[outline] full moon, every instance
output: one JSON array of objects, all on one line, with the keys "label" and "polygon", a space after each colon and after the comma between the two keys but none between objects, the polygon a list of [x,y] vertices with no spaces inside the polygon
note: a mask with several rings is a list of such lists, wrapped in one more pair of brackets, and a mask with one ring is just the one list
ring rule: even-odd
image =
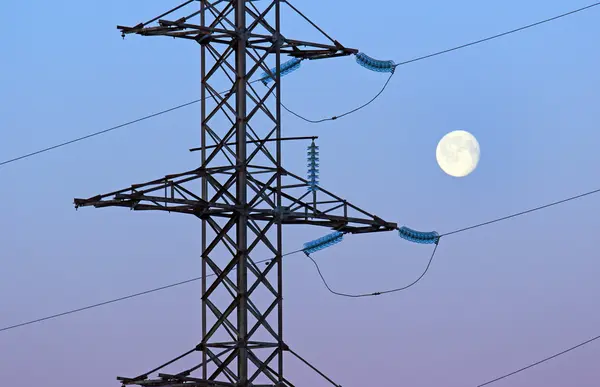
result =
[{"label": "full moon", "polygon": [[480,149],[478,141],[471,133],[460,130],[447,133],[439,142],[436,151],[436,159],[441,169],[447,174],[454,177],[464,177],[472,173],[476,168],[480,159]]}]

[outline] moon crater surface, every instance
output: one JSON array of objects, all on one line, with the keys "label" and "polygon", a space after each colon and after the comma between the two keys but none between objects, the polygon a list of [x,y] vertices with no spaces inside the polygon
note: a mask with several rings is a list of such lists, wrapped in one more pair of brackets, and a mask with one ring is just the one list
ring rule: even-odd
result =
[{"label": "moon crater surface", "polygon": [[458,130],[446,134],[439,142],[436,151],[436,157],[438,164],[443,171],[447,174],[454,177],[464,177],[470,174],[476,169],[480,159],[480,147],[478,141],[471,133],[462,130]]}]

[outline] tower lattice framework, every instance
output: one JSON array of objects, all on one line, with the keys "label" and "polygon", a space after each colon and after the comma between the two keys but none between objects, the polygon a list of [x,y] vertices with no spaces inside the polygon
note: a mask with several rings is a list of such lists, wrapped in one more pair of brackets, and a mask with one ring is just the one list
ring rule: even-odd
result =
[{"label": "tower lattice framework", "polygon": [[[201,48],[201,142],[201,165],[195,169],[86,199],[75,199],[76,207],[88,206],[101,207],[118,206],[140,211],[153,210],[194,215],[202,221],[202,338],[200,343],[187,353],[151,371],[132,378],[118,378],[125,385],[184,387],[241,387],[294,386],[284,375],[284,353],[290,353],[299,357],[284,341],[283,328],[282,225],[301,224],[321,226],[345,233],[366,233],[396,230],[397,226],[364,211],[321,187],[315,190],[312,182],[285,169],[282,165],[282,142],[290,139],[281,136],[281,75],[282,55],[307,61],[356,54],[357,50],[346,48],[330,37],[287,1],[275,0],[266,1],[226,0],[202,1],[190,0],[145,23],[130,27],[117,26],[124,35],[164,36],[195,41]],[[302,17],[323,36],[324,44],[292,39],[282,34],[281,23],[282,6]],[[199,364],[176,374],[159,373],[153,380],[151,375],[187,356],[199,353],[201,357]],[[259,82],[265,71],[271,82]],[[255,263],[266,258],[270,259],[264,266]]]}]

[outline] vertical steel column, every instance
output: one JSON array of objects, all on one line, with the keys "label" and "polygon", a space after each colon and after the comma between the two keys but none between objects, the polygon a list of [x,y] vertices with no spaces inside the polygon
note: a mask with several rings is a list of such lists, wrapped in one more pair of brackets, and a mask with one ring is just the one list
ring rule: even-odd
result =
[{"label": "vertical steel column", "polygon": [[[282,224],[281,221],[276,224],[277,230],[277,290],[279,299],[278,310],[278,332],[279,340],[278,369],[278,380],[280,385],[284,386],[284,365],[283,360],[284,356],[283,319],[283,277],[282,252],[283,248],[282,243]],[[275,0],[275,13],[276,47],[275,53],[276,57],[276,98],[275,115],[277,123],[276,137],[279,139],[282,137],[281,128],[281,76],[280,72],[281,62],[281,52],[280,35],[281,31],[280,8],[281,5],[280,0]],[[282,209],[282,178],[280,169],[282,165],[282,159],[281,140],[276,142],[277,180],[277,191],[276,204],[277,208]]]},{"label": "vertical steel column", "polygon": [[[206,131],[204,126],[206,119],[206,46],[201,44],[200,49],[201,58],[200,59],[200,96],[201,100],[200,115],[200,143],[202,147],[202,163],[199,165],[204,165],[206,161]],[[207,264],[205,259],[207,239],[207,230],[208,226],[206,219],[202,219],[202,298],[202,342],[203,346],[202,351],[202,363],[206,364],[208,358],[204,341],[208,327],[206,300],[203,298],[206,293],[206,276],[208,273],[206,269]],[[200,26],[206,27],[206,9],[204,1],[200,2]],[[202,200],[209,200],[208,195],[208,183],[206,179],[202,179]],[[202,379],[208,379],[208,367],[202,367]]]},{"label": "vertical steel column", "polygon": [[[207,52],[205,45],[201,45],[201,140],[201,165],[205,165],[206,159],[206,131],[204,127],[206,119],[206,62]],[[202,247],[202,254],[201,258],[202,264],[202,317],[202,344],[208,344],[204,342],[208,330],[207,323],[207,305],[204,297],[207,289],[207,264],[205,256],[207,245],[207,221],[202,218]],[[202,179],[201,188],[201,198],[208,202],[208,183],[206,179]],[[206,10],[204,2],[200,2],[200,10],[201,26],[206,27],[206,19],[205,14]],[[203,346],[202,351],[202,363],[207,365],[207,348]],[[208,374],[207,367],[202,367],[202,378],[207,380]]]},{"label": "vertical steel column", "polygon": [[246,212],[247,208],[247,156],[246,152],[247,130],[246,94],[247,90],[246,55],[247,42],[246,27],[246,0],[235,0],[235,23],[237,35],[235,44],[236,93],[236,165],[237,169],[236,190],[236,198],[238,207],[237,236],[236,242],[238,251],[237,276],[238,298],[237,316],[238,340],[238,374],[240,386],[246,386],[248,379],[248,303],[247,297],[248,283],[247,259],[248,261],[247,242],[248,216]]}]

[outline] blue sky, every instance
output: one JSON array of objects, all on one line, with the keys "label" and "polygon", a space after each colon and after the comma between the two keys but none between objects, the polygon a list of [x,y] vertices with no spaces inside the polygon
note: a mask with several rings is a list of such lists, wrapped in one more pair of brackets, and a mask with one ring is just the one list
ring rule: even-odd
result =
[{"label": "blue sky", "polygon": [[[320,135],[322,185],[373,213],[412,228],[445,232],[597,188],[594,179],[600,159],[597,109],[600,56],[597,46],[599,8],[528,31],[399,68],[384,95],[374,104],[349,118],[314,126],[284,114],[285,135]],[[590,197],[560,207],[443,239],[430,274],[416,287],[402,294],[358,301],[337,298],[325,291],[311,263],[301,256],[290,257],[285,267],[286,341],[344,386],[382,384],[391,380],[413,386],[473,386],[598,334],[600,314],[596,309],[600,266],[595,246],[598,198]],[[199,145],[199,109],[193,106],[113,133],[2,167],[1,234],[0,327],[192,277],[200,273],[200,223],[188,217],[155,213],[133,213],[123,209],[73,210],[72,199],[107,192],[197,166],[197,156],[186,150]],[[147,20],[178,2],[151,0],[82,2],[9,2],[0,30],[3,52],[0,62],[0,159],[4,160],[199,98],[199,51],[193,43],[132,36],[123,41],[114,26]],[[90,387],[116,385],[115,375],[136,375],[195,346],[200,337],[200,284],[190,285],[0,334],[0,373],[7,385],[19,387],[41,379],[50,387],[85,383]],[[338,41],[378,58],[401,61],[500,32],[586,5],[586,1],[474,1],[404,3],[385,0],[375,3],[314,2],[294,3]],[[348,237],[342,244],[318,254],[324,272],[335,289],[351,292],[374,291],[410,283],[424,269],[431,249],[412,245],[391,234]],[[368,72],[349,58],[309,63],[285,79],[283,97],[287,106],[310,117],[332,116],[369,100],[385,81],[385,75]],[[496,385],[515,387],[595,386],[600,374],[596,361],[600,347],[592,345]],[[460,129],[476,135],[483,154],[477,171],[463,180],[445,176],[435,163],[435,145],[446,132]],[[327,230],[286,229],[285,244],[290,251]],[[297,385],[325,385],[301,365],[290,361],[288,371]],[[303,148],[290,145],[284,160],[287,168],[301,174],[305,168]],[[299,38],[315,36],[305,24],[290,20],[288,35]]]}]

